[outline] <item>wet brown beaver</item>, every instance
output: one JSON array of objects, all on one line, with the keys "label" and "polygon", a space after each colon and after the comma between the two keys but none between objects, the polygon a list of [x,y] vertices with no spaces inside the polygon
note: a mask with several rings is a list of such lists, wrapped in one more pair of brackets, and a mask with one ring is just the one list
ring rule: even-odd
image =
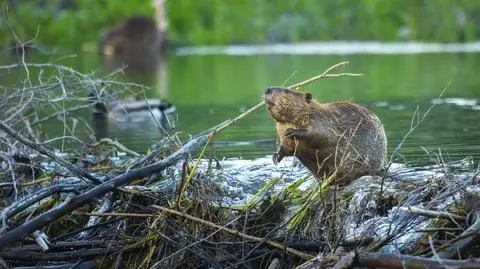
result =
[{"label": "wet brown beaver", "polygon": [[387,141],[383,127],[379,119],[369,110],[361,106],[347,102],[339,102],[326,104],[320,103],[313,99],[311,93],[305,93],[277,87],[265,89],[265,101],[268,110],[276,122],[276,129],[280,139],[280,148],[273,156],[273,160],[276,165],[285,156],[296,156],[312,173],[316,178],[320,179],[331,174],[336,171],[334,184],[346,184],[363,175],[377,173],[385,163],[386,155]]}]

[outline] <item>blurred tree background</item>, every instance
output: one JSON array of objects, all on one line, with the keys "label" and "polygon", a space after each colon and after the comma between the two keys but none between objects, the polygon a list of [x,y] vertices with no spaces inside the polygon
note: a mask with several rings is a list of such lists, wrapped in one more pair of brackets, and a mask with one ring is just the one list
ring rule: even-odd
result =
[{"label": "blurred tree background", "polygon": [[[416,40],[446,42],[472,41],[480,37],[480,0],[332,0],[328,1],[306,0],[167,0],[167,18],[169,23],[168,34],[170,38],[182,44],[196,45],[209,44],[249,44],[256,43],[343,40],[378,40],[383,41]],[[8,45],[14,41],[10,26],[23,41],[34,38],[38,30],[38,40],[43,44],[50,47],[65,47],[78,48],[83,45],[97,42],[102,30],[120,22],[126,17],[141,14],[155,18],[152,0],[1,0],[3,18],[0,23],[0,44]]]}]

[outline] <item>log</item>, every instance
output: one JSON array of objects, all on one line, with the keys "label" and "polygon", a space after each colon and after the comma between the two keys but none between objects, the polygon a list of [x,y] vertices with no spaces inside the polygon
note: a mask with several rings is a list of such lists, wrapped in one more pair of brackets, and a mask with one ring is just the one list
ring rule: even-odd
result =
[{"label": "log", "polygon": [[315,258],[295,268],[298,269],[319,269],[334,265],[339,264],[338,268],[346,268],[347,264],[349,268],[356,267],[382,268],[395,269],[423,269],[427,268],[434,269],[446,268],[448,267],[478,269],[480,268],[480,259],[456,260],[427,258],[408,255],[400,255],[388,253],[358,253],[352,252],[343,256],[333,255],[326,256],[324,257],[320,254]]}]

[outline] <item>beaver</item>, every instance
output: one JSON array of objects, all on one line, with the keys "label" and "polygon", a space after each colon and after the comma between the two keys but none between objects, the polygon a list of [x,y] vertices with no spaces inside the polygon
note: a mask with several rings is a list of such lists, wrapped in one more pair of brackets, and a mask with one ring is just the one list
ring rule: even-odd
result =
[{"label": "beaver", "polygon": [[110,28],[103,33],[99,42],[100,52],[107,55],[115,55],[120,56],[163,52],[166,47],[166,40],[164,37],[164,33],[158,30],[154,20],[145,16],[133,16],[126,19],[119,25]]},{"label": "beaver", "polygon": [[280,139],[280,148],[273,156],[273,161],[276,165],[285,156],[296,156],[311,172],[318,180],[337,172],[333,179],[333,184],[344,185],[363,175],[375,174],[382,168],[386,161],[387,138],[382,124],[376,115],[362,106],[349,102],[321,103],[313,99],[311,93],[305,93],[279,87],[272,87],[265,90],[265,101],[267,109],[276,122],[276,129]]}]

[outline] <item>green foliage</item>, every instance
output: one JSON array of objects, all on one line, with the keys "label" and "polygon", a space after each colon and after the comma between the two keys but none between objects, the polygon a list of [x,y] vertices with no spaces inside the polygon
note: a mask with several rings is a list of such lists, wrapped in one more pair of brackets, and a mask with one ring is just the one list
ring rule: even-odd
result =
[{"label": "green foliage", "polygon": [[[379,40],[390,41],[411,39],[450,42],[460,40],[463,36],[467,41],[480,37],[480,1],[466,0],[439,0],[435,1],[417,0],[391,0],[387,1],[369,0],[340,0],[336,1],[300,0],[279,0],[275,1],[253,0],[168,0],[166,9],[169,23],[169,34],[171,38],[184,44],[218,44],[284,42],[343,39],[348,40]],[[48,45],[78,46],[82,44],[96,42],[102,29],[116,24],[128,16],[142,14],[154,17],[154,10],[151,0],[126,0],[121,2],[114,0],[40,0],[22,1],[16,0],[16,6],[8,8],[8,14],[13,28],[24,41],[34,37],[38,29],[41,42]],[[14,40],[6,24],[4,20],[0,26],[0,41],[4,44]],[[2,0],[2,6],[5,11],[8,4],[7,0]]]},{"label": "green foliage", "polygon": [[[74,0],[76,1],[57,0],[39,1],[41,0],[17,1],[16,7],[10,7],[2,0],[2,8],[4,12],[8,16],[11,27],[19,37],[23,41],[29,40],[35,37],[38,29],[39,34],[38,37],[41,42],[49,46],[79,46],[85,43],[97,41],[103,29],[117,23],[121,22],[124,18],[133,14],[141,14],[153,17],[154,11],[150,0],[125,0],[120,3],[116,0]],[[14,41],[14,37],[10,32],[8,25],[3,19],[0,28],[0,40],[2,44],[8,44]]]},{"label": "green foliage", "polygon": [[171,35],[188,43],[203,44],[258,43],[270,41],[284,42],[291,41],[346,39],[365,40],[382,40],[389,41],[405,39],[415,39],[450,42],[460,40],[460,31],[465,31],[466,38],[471,40],[479,36],[479,27],[480,1],[462,0],[458,1],[450,0],[426,1],[414,0],[391,0],[387,1],[369,0],[344,0],[332,1],[300,0],[286,0],[270,1],[250,0],[236,1],[214,0],[195,1],[191,0],[167,1]]}]

